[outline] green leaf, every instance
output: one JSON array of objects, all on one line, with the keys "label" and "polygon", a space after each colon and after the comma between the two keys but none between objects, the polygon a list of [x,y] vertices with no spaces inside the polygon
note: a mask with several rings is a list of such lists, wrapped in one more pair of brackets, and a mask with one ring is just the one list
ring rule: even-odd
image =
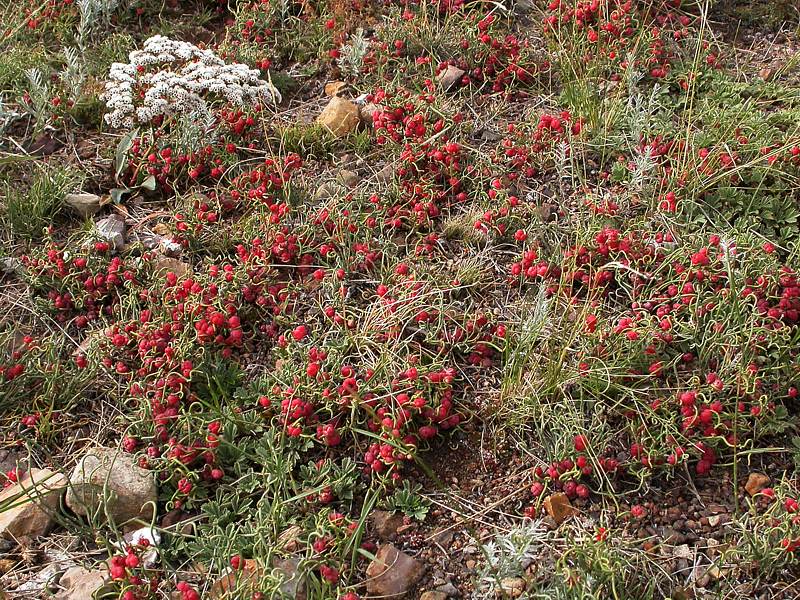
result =
[{"label": "green leaf", "polygon": [[122,137],[116,149],[114,167],[115,165],[115,178],[118,178],[128,165],[127,154],[132,144],[134,139],[139,134],[139,130],[137,127]]},{"label": "green leaf", "polygon": [[139,187],[150,191],[154,191],[156,189],[157,185],[155,177],[151,175],[145,179]]},{"label": "green leaf", "polygon": [[128,188],[112,188],[109,193],[111,200],[114,204],[120,204],[124,195],[129,193],[132,191]]}]

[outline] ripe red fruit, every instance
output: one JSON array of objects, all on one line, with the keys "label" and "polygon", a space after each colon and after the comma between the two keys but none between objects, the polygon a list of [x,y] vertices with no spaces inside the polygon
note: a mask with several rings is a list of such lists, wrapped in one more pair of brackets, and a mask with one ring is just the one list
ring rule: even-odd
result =
[{"label": "ripe red fruit", "polygon": [[324,579],[330,583],[334,584],[338,582],[339,578],[339,573],[337,569],[326,565],[322,565],[320,569],[320,573]]},{"label": "ripe red fruit", "polygon": [[577,452],[584,452],[587,445],[587,441],[585,435],[577,435],[574,439],[574,447]]},{"label": "ripe red fruit", "polygon": [[292,333],[293,338],[297,341],[302,341],[306,337],[308,330],[305,325],[300,325],[295,327]]}]

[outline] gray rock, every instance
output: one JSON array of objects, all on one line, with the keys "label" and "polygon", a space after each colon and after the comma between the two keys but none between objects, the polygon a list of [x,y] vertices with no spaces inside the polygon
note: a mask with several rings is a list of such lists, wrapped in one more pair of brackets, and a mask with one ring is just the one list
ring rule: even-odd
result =
[{"label": "gray rock", "polygon": [[461,595],[458,589],[450,582],[436,588],[437,592],[445,594],[448,597],[458,597]]},{"label": "gray rock", "polygon": [[[55,584],[58,579],[59,575],[63,569],[57,564],[49,564],[40,570],[32,577],[16,587],[14,591],[15,597],[24,598],[49,598],[48,590],[55,589]],[[86,597],[91,599],[91,596]]]},{"label": "gray rock", "polygon": [[12,257],[2,257],[0,260],[0,271],[5,274],[10,275],[16,274],[20,273],[23,269],[22,263],[19,259]]},{"label": "gray rock", "polygon": [[112,244],[114,250],[121,250],[125,245],[125,239],[126,227],[124,218],[118,215],[111,215],[96,222],[95,226],[97,235]]},{"label": "gray rock", "polygon": [[280,585],[280,590],[284,597],[290,598],[294,600],[306,600],[307,596],[305,576],[299,571],[300,559],[291,557],[284,559],[274,559],[272,565],[284,578],[284,582]]},{"label": "gray rock", "polygon": [[62,576],[59,582],[60,589],[54,596],[54,600],[87,600],[95,597],[96,593],[106,587],[109,580],[107,572],[100,570],[90,570],[80,566],[76,566],[67,570]]},{"label": "gray rock", "polygon": [[156,483],[151,473],[139,467],[131,456],[114,449],[99,447],[89,451],[76,466],[70,477],[70,485],[66,495],[66,505],[77,514],[83,516],[92,515],[104,520],[107,516],[120,524],[136,518],[149,522],[152,517],[157,495]]},{"label": "gray rock", "polygon": [[101,197],[94,194],[86,193],[74,193],[65,195],[64,202],[73,209],[76,213],[85,218],[92,216],[101,210],[103,203]]},{"label": "gray rock", "polygon": [[437,78],[443,90],[448,91],[457,87],[465,73],[465,71],[453,65],[449,65],[446,70],[440,73]]}]

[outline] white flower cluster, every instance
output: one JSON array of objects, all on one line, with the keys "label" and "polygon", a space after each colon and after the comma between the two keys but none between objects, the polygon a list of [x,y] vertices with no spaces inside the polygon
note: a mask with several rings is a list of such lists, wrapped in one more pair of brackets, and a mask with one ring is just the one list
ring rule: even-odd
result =
[{"label": "white flower cluster", "polygon": [[[102,98],[110,111],[105,116],[106,122],[116,128],[148,123],[158,115],[197,114],[208,115],[210,111],[207,101],[216,97],[223,98],[230,104],[240,106],[263,99],[280,102],[281,97],[277,89],[269,82],[259,79],[259,71],[239,63],[228,64],[209,50],[203,50],[187,42],[176,41],[159,35],[146,40],[142,49],[129,53],[129,64],[117,63],[112,64]],[[144,97],[140,97],[139,90],[144,90]]]}]

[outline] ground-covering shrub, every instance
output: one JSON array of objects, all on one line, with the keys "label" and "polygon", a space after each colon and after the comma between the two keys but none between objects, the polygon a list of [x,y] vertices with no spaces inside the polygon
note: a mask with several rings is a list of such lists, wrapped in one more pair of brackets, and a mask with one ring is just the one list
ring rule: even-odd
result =
[{"label": "ground-covering shrub", "polygon": [[[653,490],[716,488],[715,501],[733,504],[726,538],[702,560],[710,590],[737,595],[742,580],[766,586],[797,572],[797,494],[792,463],[797,422],[800,285],[798,278],[798,94],[790,60],[773,77],[732,68],[735,49],[717,37],[705,3],[555,0],[545,4],[448,0],[159,3],[89,1],[31,5],[5,37],[19,49],[0,60],[5,189],[3,274],[10,316],[0,318],[0,403],[12,446],[29,454],[28,464],[73,466],[62,451],[90,436],[129,454],[158,481],[157,514],[164,542],[132,540],[103,522],[70,516],[63,524],[90,551],[107,558],[111,595],[128,600],[166,596],[202,598],[228,574],[233,597],[282,597],[291,574],[301,574],[308,598],[358,599],[377,548],[372,519],[377,509],[404,515],[398,545],[418,549],[435,537],[402,533],[458,515],[459,534],[479,551],[463,581],[475,598],[524,590],[525,597],[665,597],[683,586],[665,564],[674,557],[634,526],[649,523]],[[449,482],[473,480],[456,451],[464,448],[508,469],[474,485],[501,489],[505,498],[471,497],[462,511]],[[315,123],[325,92],[356,102],[360,123],[342,138]],[[97,214],[70,219],[63,196],[84,187],[98,193]],[[562,525],[542,519],[544,502],[561,491],[580,514]],[[116,243],[96,224],[110,213],[126,223],[125,243]],[[742,495],[746,475],[759,460],[773,481]],[[172,34],[191,31],[180,10],[208,27],[187,41]],[[14,467],[3,479],[9,486],[23,474]],[[323,93],[329,80],[347,80]]]}]

